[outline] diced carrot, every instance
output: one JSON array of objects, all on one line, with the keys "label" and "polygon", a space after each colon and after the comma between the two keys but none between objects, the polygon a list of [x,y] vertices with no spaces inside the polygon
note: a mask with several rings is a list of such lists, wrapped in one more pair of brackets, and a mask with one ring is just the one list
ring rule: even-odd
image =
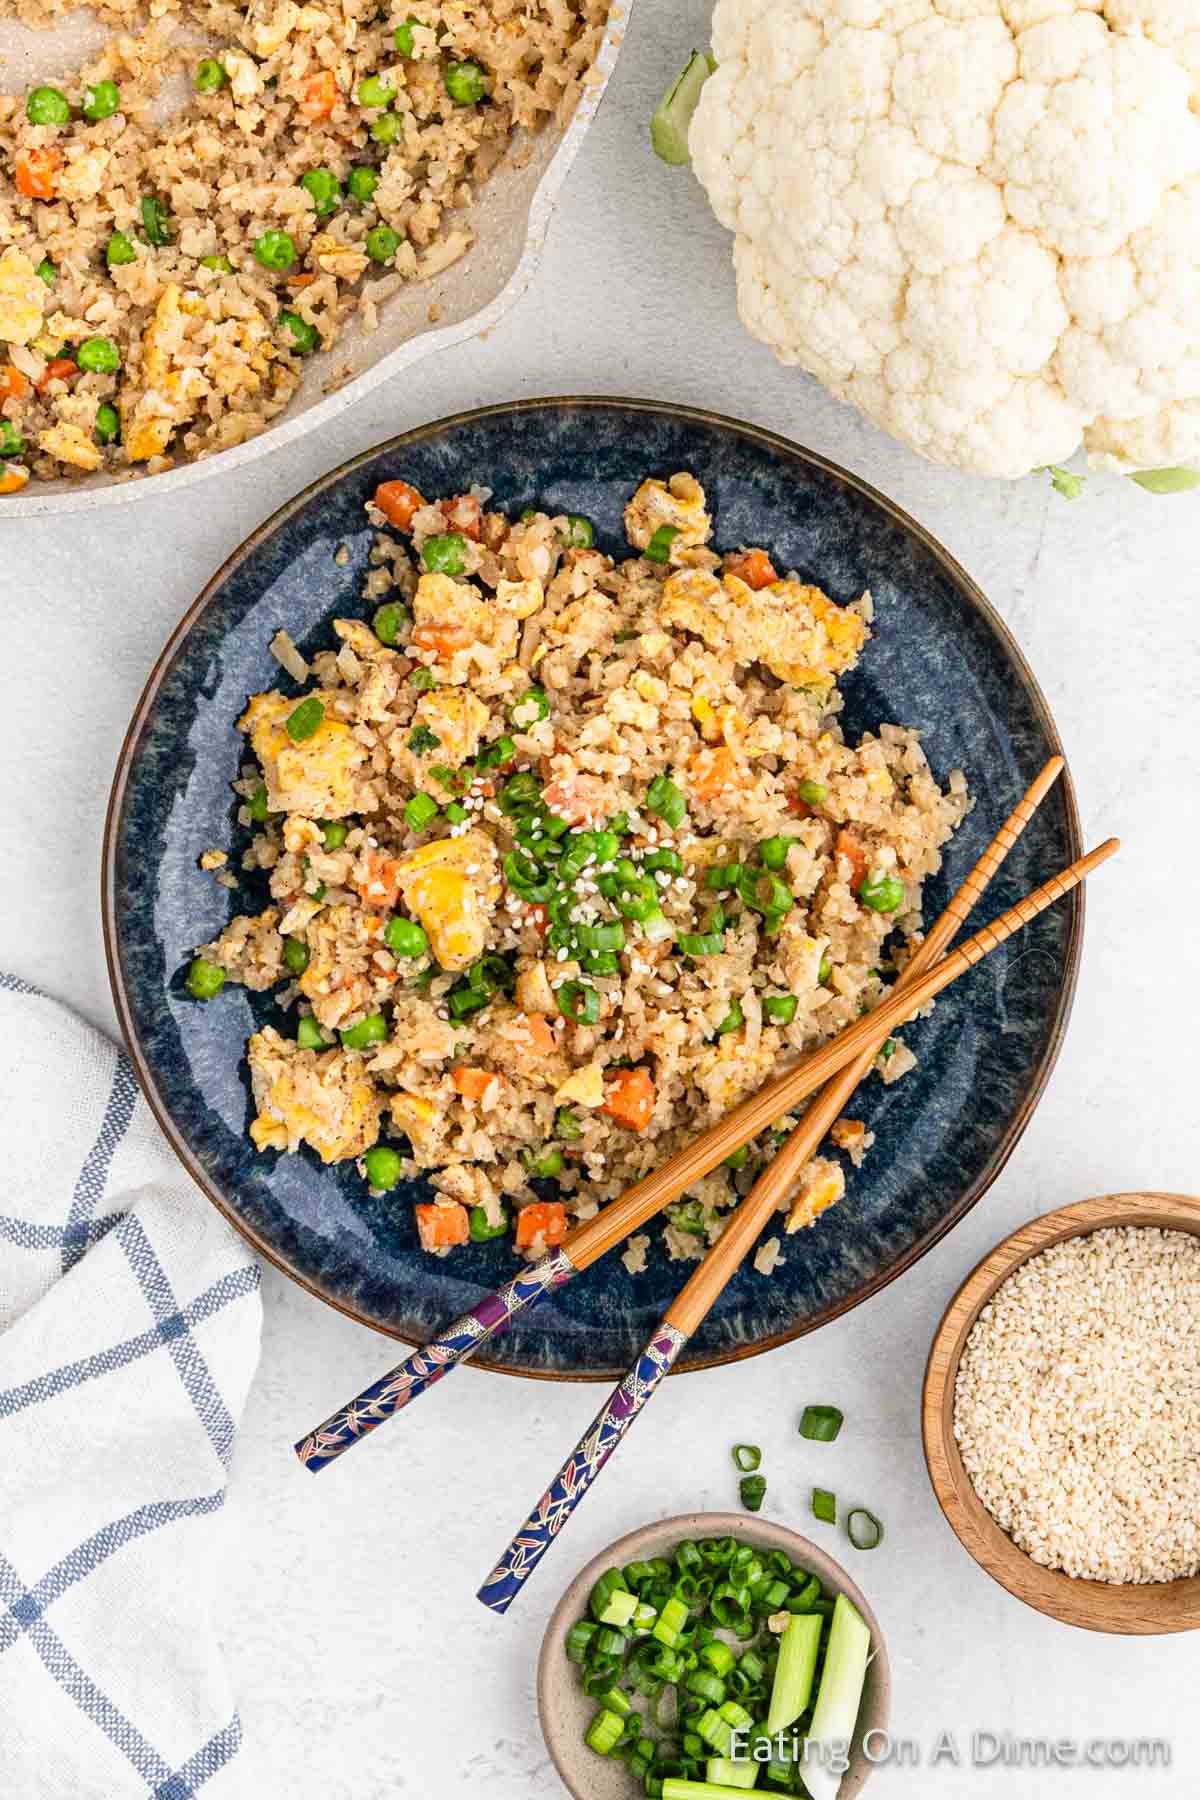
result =
[{"label": "diced carrot", "polygon": [[55,146],[23,148],[15,157],[14,168],[17,191],[23,196],[43,200],[55,198],[56,186],[55,178],[63,160],[62,152]]},{"label": "diced carrot", "polygon": [[518,1022],[537,1055],[549,1055],[555,1050],[557,1041],[552,1027],[546,1017],[540,1014],[521,1014]]},{"label": "diced carrot", "polygon": [[477,1068],[460,1066],[451,1070],[451,1082],[456,1092],[465,1098],[482,1103],[499,1084],[500,1078],[494,1071]]},{"label": "diced carrot", "polygon": [[400,479],[380,484],[376,489],[373,498],[375,505],[394,526],[403,531],[411,530],[413,516],[427,503],[416,488]]},{"label": "diced carrot", "polygon": [[734,784],[738,769],[737,761],[730,747],[723,745],[701,749],[693,756],[689,764],[689,775],[692,792],[700,799],[710,799]]},{"label": "diced carrot", "polygon": [[566,1218],[564,1204],[556,1201],[535,1201],[518,1210],[516,1224],[516,1246],[523,1249],[530,1247],[540,1235],[546,1248],[561,1244],[566,1235]]},{"label": "diced carrot", "polygon": [[573,825],[603,818],[606,795],[604,784],[594,777],[582,773],[552,781],[543,789],[542,800],[549,812]]},{"label": "diced carrot", "polygon": [[729,555],[725,561],[725,573],[738,577],[753,589],[759,590],[778,580],[775,569],[765,551],[757,548]]},{"label": "diced carrot", "polygon": [[641,1131],[645,1129],[653,1114],[656,1095],[655,1086],[647,1070],[641,1067],[615,1071],[606,1084],[602,1110],[630,1129]]},{"label": "diced carrot", "polygon": [[844,830],[839,830],[835,842],[837,856],[845,857],[851,866],[851,886],[856,892],[865,879],[868,871],[867,858],[864,848],[854,835]]},{"label": "diced carrot", "polygon": [[440,503],[440,507],[451,529],[476,541],[480,540],[482,533],[482,511],[479,501],[472,495],[462,495]]},{"label": "diced carrot", "polygon": [[327,118],[332,114],[338,98],[339,92],[335,76],[331,70],[323,70],[310,78],[305,85],[299,110],[305,117],[315,120]]},{"label": "diced carrot", "polygon": [[540,904],[534,904],[528,908],[525,917],[529,920],[540,935],[545,935],[549,926],[549,917],[546,907]]},{"label": "diced carrot", "polygon": [[29,478],[27,470],[20,464],[0,462],[0,496],[20,492],[27,484]]},{"label": "diced carrot", "polygon": [[417,1205],[414,1210],[421,1247],[427,1251],[456,1246],[467,1242],[469,1238],[469,1218],[465,1207],[457,1202]]},{"label": "diced carrot", "polygon": [[11,362],[0,368],[0,404],[10,399],[20,401],[28,393],[30,386],[28,378]]},{"label": "diced carrot", "polygon": [[788,810],[801,819],[812,816],[812,807],[797,794],[793,794],[788,801]]},{"label": "diced carrot", "polygon": [[57,379],[68,383],[80,375],[79,365],[71,359],[59,358],[50,361],[36,384],[38,394],[45,392],[51,383]]},{"label": "diced carrot", "polygon": [[377,851],[368,849],[363,852],[351,883],[364,901],[393,909],[399,896],[402,865],[400,859],[389,859]]},{"label": "diced carrot", "polygon": [[439,658],[446,659],[475,641],[473,633],[466,627],[449,624],[420,625],[413,633],[413,642],[418,649],[435,651]]},{"label": "diced carrot", "polygon": [[295,291],[300,291],[315,282],[318,278],[315,272],[306,271],[287,278],[287,285]]}]

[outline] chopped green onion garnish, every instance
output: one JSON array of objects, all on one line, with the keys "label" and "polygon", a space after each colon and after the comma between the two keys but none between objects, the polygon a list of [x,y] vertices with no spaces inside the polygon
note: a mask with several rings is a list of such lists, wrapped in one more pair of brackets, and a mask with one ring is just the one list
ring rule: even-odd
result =
[{"label": "chopped green onion garnish", "polygon": [[741,1473],[753,1473],[759,1469],[762,1458],[760,1446],[740,1443],[734,1446],[732,1453],[734,1463]]},{"label": "chopped green onion garnish", "polygon": [[425,667],[418,667],[411,674],[409,678],[410,684],[416,691],[429,691],[437,687],[437,680],[432,670]]},{"label": "chopped green onion garnish", "polygon": [[846,1514],[845,1525],[847,1535],[855,1548],[859,1550],[869,1550],[878,1546],[883,1536],[883,1526],[876,1516],[866,1508],[853,1508]]},{"label": "chopped green onion garnish", "polygon": [[817,1519],[826,1523],[836,1523],[836,1497],[833,1492],[814,1487],[811,1497],[811,1510]]},{"label": "chopped green onion garnish", "polygon": [[680,953],[692,957],[701,957],[721,954],[725,948],[724,936],[720,933],[705,933],[699,934],[688,933],[680,935],[677,941]]},{"label": "chopped green onion garnish", "polygon": [[793,895],[786,883],[773,873],[744,868],[737,882],[737,893],[746,906],[770,919],[781,917],[793,904]]},{"label": "chopped green onion garnish", "polygon": [[723,1161],[723,1166],[735,1171],[739,1170],[747,1164],[751,1155],[749,1145],[742,1145],[729,1154]]},{"label": "chopped green onion garnish", "polygon": [[321,700],[313,696],[309,696],[298,704],[287,718],[285,728],[288,736],[295,742],[302,742],[312,737],[323,723],[325,716],[325,707]]},{"label": "chopped green onion garnish", "polygon": [[516,744],[510,736],[503,735],[482,748],[476,759],[476,767],[481,770],[501,767],[512,761],[516,754]]},{"label": "chopped green onion garnish", "polygon": [[739,1482],[739,1494],[743,1506],[754,1513],[760,1510],[766,1493],[767,1484],[765,1476],[755,1474],[746,1476]]},{"label": "chopped green onion garnish", "polygon": [[429,795],[419,791],[409,799],[404,808],[405,820],[414,832],[423,832],[439,812],[437,802]]},{"label": "chopped green onion garnish", "polygon": [[805,1407],[799,1429],[800,1435],[806,1439],[819,1442],[832,1442],[836,1440],[844,1421],[844,1415],[840,1409],[826,1405],[810,1405]]},{"label": "chopped green onion garnish", "polygon": [[680,825],[687,813],[687,803],[683,793],[670,777],[664,774],[656,777],[650,784],[645,797],[644,808],[647,812],[664,820],[674,829]]},{"label": "chopped green onion garnish", "polygon": [[440,739],[427,727],[419,724],[408,737],[407,744],[408,749],[417,755],[422,756],[439,747]]},{"label": "chopped green onion garnish", "polygon": [[743,865],[737,862],[722,864],[715,864],[710,867],[705,876],[705,886],[709,889],[723,892],[735,888],[743,872]]},{"label": "chopped green onion garnish", "polygon": [[600,1010],[599,996],[590,985],[575,981],[564,983],[557,991],[556,998],[559,1009],[573,1024],[592,1025],[598,1021]]},{"label": "chopped green onion garnish", "polygon": [[716,1027],[716,1036],[727,1035],[740,1029],[744,1023],[744,1015],[740,1004],[735,1000],[722,1020]]},{"label": "chopped green onion garnish", "polygon": [[773,870],[783,869],[786,865],[791,840],[782,836],[774,836],[760,842],[759,853],[764,867]]},{"label": "chopped green onion garnish", "polygon": [[543,687],[532,686],[509,706],[508,713],[509,720],[518,730],[527,731],[535,724],[548,717],[550,712],[550,702]]},{"label": "chopped green onion garnish", "polygon": [[622,1716],[602,1707],[595,1715],[585,1735],[585,1741],[591,1749],[602,1755],[612,1755],[624,1733],[624,1722]]},{"label": "chopped green onion garnish", "polygon": [[762,1008],[764,1019],[788,1025],[794,1019],[798,1005],[797,996],[790,994],[785,995],[767,995],[763,997]]}]

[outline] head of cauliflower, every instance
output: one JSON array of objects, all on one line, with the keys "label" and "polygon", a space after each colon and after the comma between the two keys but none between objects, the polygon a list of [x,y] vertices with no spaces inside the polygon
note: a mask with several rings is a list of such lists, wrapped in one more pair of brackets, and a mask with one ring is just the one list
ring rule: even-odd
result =
[{"label": "head of cauliflower", "polygon": [[689,134],[693,165],[734,245],[740,311],[751,332],[930,460],[1005,479],[1067,460],[1083,443],[1093,464],[1125,471],[1200,462],[1200,9],[1195,0],[717,0],[712,34],[717,67],[701,95]]}]

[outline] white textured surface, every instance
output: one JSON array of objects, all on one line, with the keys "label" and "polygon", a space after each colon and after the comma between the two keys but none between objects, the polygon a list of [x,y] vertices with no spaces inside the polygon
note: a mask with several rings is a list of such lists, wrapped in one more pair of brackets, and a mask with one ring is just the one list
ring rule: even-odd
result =
[{"label": "white textured surface", "polygon": [[[1169,1773],[880,1772],[870,1793],[912,1796],[1196,1795],[1200,1781],[1200,1718],[1195,1705],[1196,1640],[1098,1639],[1042,1619],[992,1585],[960,1549],[935,1507],[920,1457],[917,1396],[928,1342],[949,1296],[978,1257],[1015,1224],[1055,1204],[1128,1187],[1196,1190],[1199,1133],[1194,1068],[1200,751],[1191,726],[1200,689],[1198,505],[1099,480],[1072,506],[1038,482],[996,487],[925,466],[770,358],[737,325],[726,243],[689,175],[656,165],[645,146],[645,120],[688,47],[707,40],[703,0],[643,0],[614,87],[575,169],[532,292],[490,338],[418,368],[347,416],[330,435],[267,458],[238,483],[95,518],[0,525],[5,696],[1,710],[4,839],[23,870],[0,900],[0,959],[111,1026],[98,916],[98,850],[109,780],[126,722],[150,665],[182,608],[245,534],[308,481],[393,432],[474,404],[540,393],[611,392],[682,400],[741,415],[805,442],[878,484],[938,535],[980,581],[1017,633],[1057,713],[1078,784],[1087,840],[1119,831],[1126,849],[1092,886],[1080,993],[1066,1047],[1044,1102],[1008,1170],[972,1216],[899,1283],[831,1328],[765,1359],[669,1383],[507,1622],[484,1616],[472,1598],[479,1577],[599,1404],[600,1390],[464,1374],[316,1481],[293,1461],[291,1441],[392,1360],[392,1348],[268,1273],[265,1353],[238,1449],[225,1564],[213,1585],[246,1724],[245,1792],[305,1800],[548,1799],[562,1792],[542,1748],[531,1697],[535,1646],[561,1581],[597,1548],[645,1519],[735,1498],[727,1444],[735,1435],[763,1442],[771,1513],[803,1530],[813,1478],[883,1513],[889,1536],[871,1557],[845,1552],[887,1629],[896,1673],[896,1729],[929,1747],[939,1727],[1053,1737],[1170,1737],[1176,1758]],[[805,1400],[837,1401],[849,1422],[836,1449],[802,1446],[794,1422]]]}]

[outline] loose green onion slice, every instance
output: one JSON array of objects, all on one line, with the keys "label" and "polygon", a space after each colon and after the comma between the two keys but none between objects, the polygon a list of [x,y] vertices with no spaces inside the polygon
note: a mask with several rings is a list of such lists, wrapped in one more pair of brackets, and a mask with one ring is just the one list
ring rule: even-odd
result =
[{"label": "loose green onion slice", "polygon": [[793,895],[786,883],[773,873],[744,868],[737,881],[737,893],[746,906],[770,919],[782,917],[793,905]]},{"label": "loose green onion slice", "polygon": [[879,1060],[886,1063],[895,1054],[898,1044],[896,1038],[890,1038],[886,1040],[879,1053]]},{"label": "loose green onion slice", "polygon": [[819,1520],[826,1523],[836,1523],[836,1495],[830,1491],[814,1487],[811,1496],[811,1509],[814,1516]]},{"label": "loose green onion slice", "polygon": [[733,1447],[732,1455],[734,1463],[741,1473],[751,1473],[757,1471],[761,1465],[762,1454],[759,1446],[739,1443]]},{"label": "loose green onion slice", "polygon": [[542,903],[550,898],[555,889],[555,881],[532,856],[519,849],[508,852],[503,858],[502,865],[505,880],[509,887],[522,899],[531,903]]},{"label": "loose green onion slice", "polygon": [[700,102],[700,91],[716,66],[716,59],[701,50],[693,50],[682,70],[662,97],[649,124],[649,140],[656,156],[676,167],[691,161],[691,152],[687,147],[687,131],[691,125],[691,116]]},{"label": "loose green onion slice", "polygon": [[865,1508],[854,1508],[849,1511],[845,1520],[846,1533],[854,1547],[859,1550],[869,1550],[878,1546],[883,1536],[883,1525],[875,1515]]},{"label": "loose green onion slice", "polygon": [[774,836],[762,841],[759,846],[759,854],[764,867],[774,871],[783,869],[786,865],[791,840],[782,836]]},{"label": "loose green onion slice", "polygon": [[716,1036],[727,1035],[740,1029],[744,1023],[744,1015],[740,1004],[735,1000],[731,1005],[727,1013],[716,1028]]},{"label": "loose green onion slice", "polygon": [[320,727],[325,717],[324,703],[314,696],[310,696],[298,704],[287,718],[285,728],[289,737],[295,742],[302,742],[312,737]]},{"label": "loose green onion slice", "polygon": [[438,811],[437,802],[429,795],[419,791],[409,799],[404,808],[404,816],[410,828],[416,832],[424,831],[436,816]]},{"label": "loose green onion slice", "polygon": [[646,872],[652,874],[663,872],[676,876],[683,874],[685,865],[679,853],[672,849],[660,849],[645,855],[642,860],[642,869]]},{"label": "loose green onion slice", "polygon": [[680,953],[692,957],[700,957],[721,954],[725,948],[724,935],[718,932],[700,934],[692,933],[681,934],[677,941]]},{"label": "loose green onion slice", "polygon": [[528,771],[522,771],[508,778],[499,791],[498,801],[502,811],[508,816],[512,816],[536,804],[540,797],[540,789],[536,778]]},{"label": "loose green onion slice", "polygon": [[409,678],[410,684],[416,691],[429,691],[437,687],[437,680],[432,670],[425,667],[419,667],[413,671]]},{"label": "loose green onion slice", "polygon": [[767,995],[763,997],[762,1003],[763,1017],[771,1021],[786,1024],[791,1023],[795,1016],[798,1006],[798,1001],[796,995]]},{"label": "loose green onion slice", "polygon": [[516,755],[516,746],[514,741],[509,735],[503,735],[482,748],[476,759],[477,769],[499,768],[511,762]]},{"label": "loose green onion slice", "polygon": [[550,712],[550,703],[544,689],[534,685],[510,705],[508,712],[509,721],[519,730],[528,731],[531,726],[548,717]]},{"label": "loose green onion slice", "polygon": [[603,1707],[595,1715],[585,1735],[585,1741],[590,1748],[599,1754],[607,1756],[614,1752],[624,1732],[623,1717]]},{"label": "loose green onion slice", "polygon": [[760,1510],[765,1497],[767,1485],[766,1478],[761,1475],[755,1474],[746,1476],[739,1482],[739,1493],[742,1504],[749,1511],[756,1512]]},{"label": "loose green onion slice", "polygon": [[800,1435],[807,1440],[821,1442],[832,1442],[836,1440],[844,1421],[844,1414],[837,1407],[826,1405],[807,1405],[804,1410],[799,1428]]},{"label": "loose green onion slice", "polygon": [[581,982],[573,981],[563,984],[557,991],[556,998],[559,1009],[573,1024],[592,1025],[598,1021],[600,1009],[599,997],[594,988]]},{"label": "loose green onion slice", "polygon": [[258,823],[265,822],[268,817],[269,807],[267,789],[265,783],[260,781],[246,804],[252,821]]},{"label": "loose green onion slice", "polygon": [[680,825],[687,813],[687,803],[683,793],[671,778],[665,774],[655,777],[648,787],[644,803],[644,810],[656,817],[660,817],[674,829]]}]

